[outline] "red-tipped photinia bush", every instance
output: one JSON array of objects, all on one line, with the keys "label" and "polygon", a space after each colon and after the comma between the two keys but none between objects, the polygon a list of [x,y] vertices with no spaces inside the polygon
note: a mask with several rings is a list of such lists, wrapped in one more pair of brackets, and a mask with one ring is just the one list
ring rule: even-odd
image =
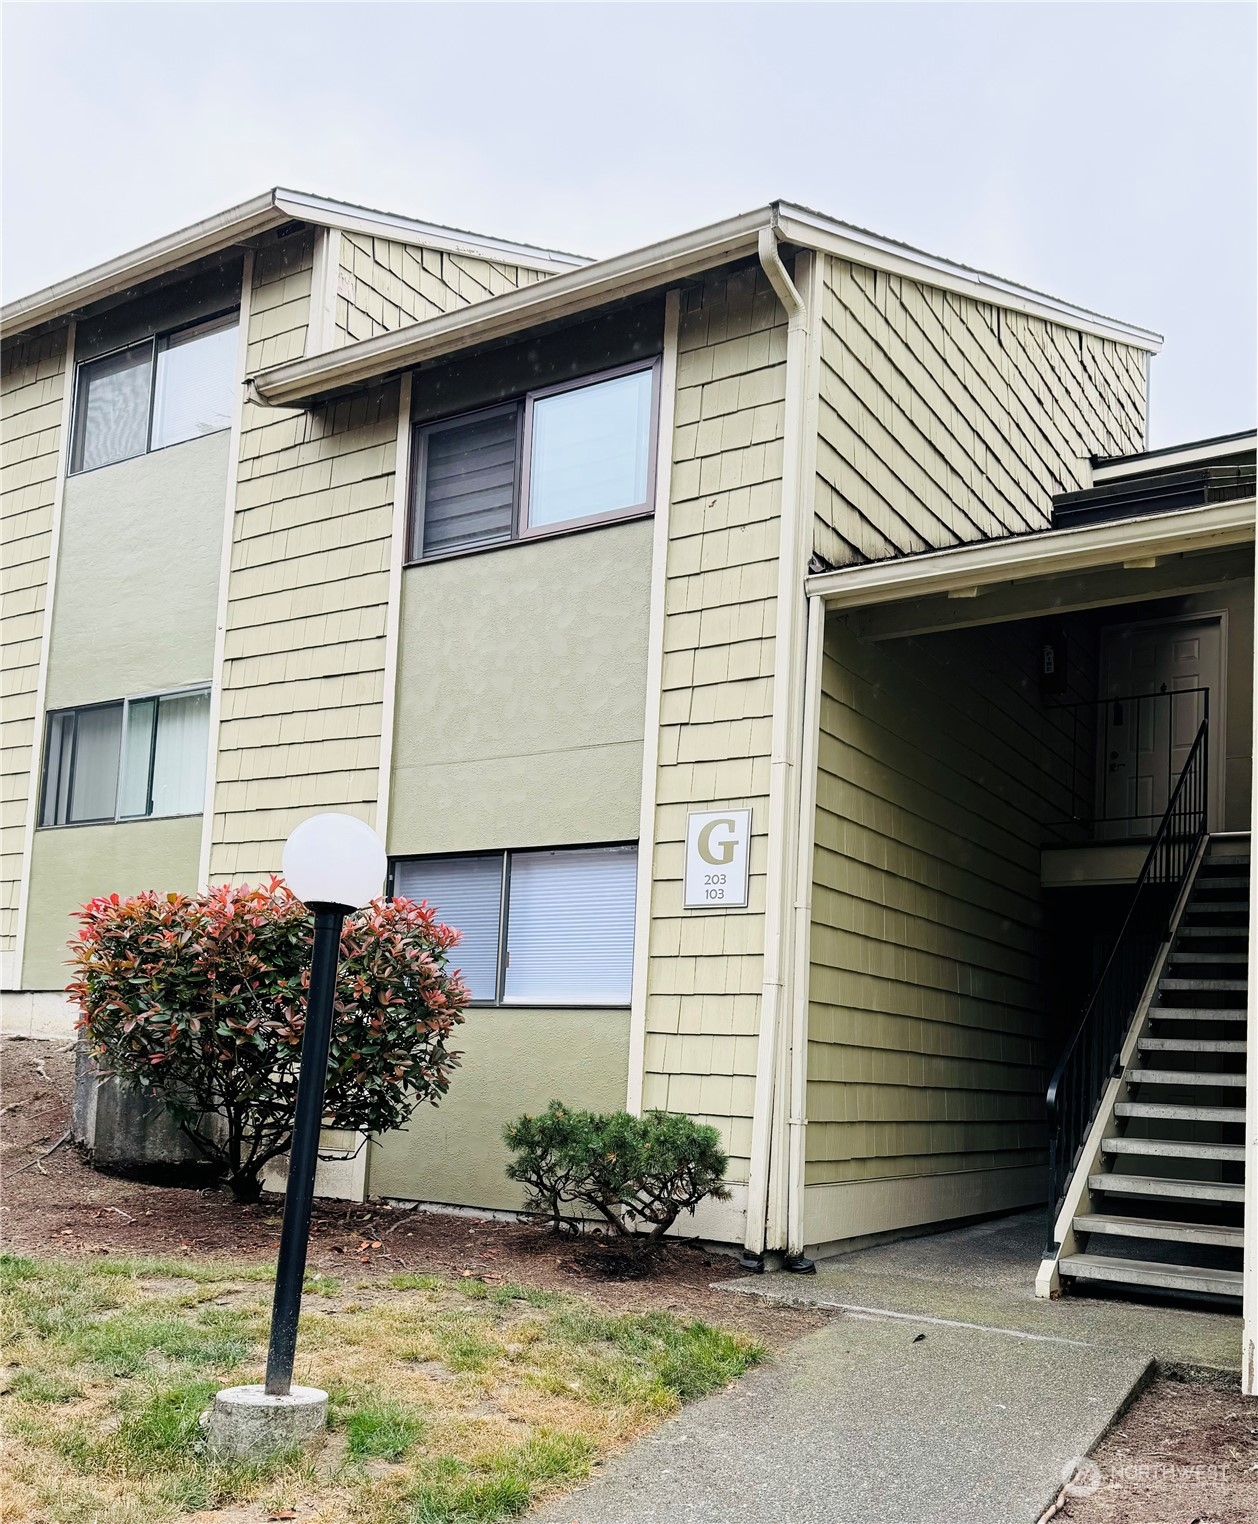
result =
[{"label": "red-tipped photinia bush", "polygon": [[[266,1163],[290,1148],[314,918],[277,878],[264,887],[218,887],[202,895],[146,893],[95,899],[80,912],[80,930],[71,944],[75,977],[67,992],[81,1009],[80,1026],[103,1070],[163,1101],[198,1149],[220,1169],[238,1200],[257,1200]],[[374,1133],[401,1127],[420,1103],[444,1096],[459,1056],[445,1046],[468,1001],[468,990],[446,961],[459,933],[439,923],[424,903],[378,900],[347,918],[342,939],[325,1107],[328,1125]]]}]

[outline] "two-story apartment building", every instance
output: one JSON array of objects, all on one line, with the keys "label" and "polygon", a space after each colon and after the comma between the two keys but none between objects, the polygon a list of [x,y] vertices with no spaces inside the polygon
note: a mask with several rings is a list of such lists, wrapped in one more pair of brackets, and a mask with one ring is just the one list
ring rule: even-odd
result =
[{"label": "two-story apartment building", "polygon": [[[392,892],[430,899],[464,933],[459,958],[476,1000],[460,1039],[465,1063],[445,1104],[358,1152],[352,1189],[378,1196],[511,1211],[520,1199],[503,1176],[502,1123],[545,1102],[682,1110],[719,1126],[731,1156],[732,1199],[700,1213],[693,1230],[747,1250],[803,1255],[1048,1199],[1056,1211],[1044,1282],[1149,1277],[1167,1245],[1211,1240],[1173,1283],[1218,1295],[1241,1289],[1245,1057],[1232,1043],[1248,991],[1231,976],[1247,915],[1253,675],[1253,435],[1149,454],[1144,425],[1155,335],[782,202],[598,263],[279,191],[6,308],[5,1022],[46,1030],[62,1019],[63,947],[74,907],[93,894],[257,879],[278,869],[283,839],[310,812],[343,809],[372,822],[388,846]],[[1213,1041],[1208,1048],[1131,1048],[1120,1079],[1074,1033],[1136,895],[1172,900],[1174,932],[1127,1001],[1121,1042]],[[1221,926],[1200,948],[1204,1038],[1165,1037],[1189,930]],[[1184,907],[1220,874],[1213,912]]]}]

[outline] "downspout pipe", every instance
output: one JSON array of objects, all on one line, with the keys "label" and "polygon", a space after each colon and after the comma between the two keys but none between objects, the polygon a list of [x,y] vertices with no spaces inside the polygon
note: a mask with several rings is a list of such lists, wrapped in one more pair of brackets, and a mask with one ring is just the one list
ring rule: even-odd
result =
[{"label": "downspout pipe", "polygon": [[776,227],[772,224],[760,227],[758,234],[758,256],[762,269],[787,313],[789,327],[802,326],[807,317],[806,306],[780,256]]},{"label": "downspout pipe", "polygon": [[761,993],[744,1262],[746,1269],[762,1270],[766,1247],[783,1248],[787,1234],[786,1166],[790,1074],[784,1037],[793,949],[797,811],[793,788],[797,780],[804,636],[804,497],[802,473],[809,318],[807,305],[780,256],[775,220],[758,231],[758,255],[762,268],[788,319],[774,674],[774,695],[770,764],[763,979]]}]

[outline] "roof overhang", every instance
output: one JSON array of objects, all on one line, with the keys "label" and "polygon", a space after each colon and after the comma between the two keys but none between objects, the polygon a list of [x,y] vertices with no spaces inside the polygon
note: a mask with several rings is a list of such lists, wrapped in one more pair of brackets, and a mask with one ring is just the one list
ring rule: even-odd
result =
[{"label": "roof overhang", "polygon": [[1094,460],[1092,475],[1093,485],[1100,485],[1127,477],[1155,473],[1236,456],[1253,455],[1258,447],[1258,432],[1250,430],[1241,433],[1144,452],[1130,456]]},{"label": "roof overhang", "polygon": [[328,393],[386,377],[436,357],[487,344],[535,326],[573,316],[754,253],[761,228],[770,225],[771,213],[765,208],[639,250],[594,263],[530,286],[336,350],[271,368],[256,375],[252,383],[260,399],[272,405],[300,405]]},{"label": "roof overhang", "polygon": [[1159,335],[1093,313],[989,275],[934,257],[782,201],[611,259],[594,262],[541,283],[327,353],[289,362],[257,374],[252,381],[259,399],[272,405],[303,405],[325,395],[400,372],[434,358],[503,339],[528,328],[569,317],[756,253],[760,231],[769,227],[782,242],[820,250],[1004,307],[1151,352],[1162,345]]},{"label": "roof overhang", "polygon": [[0,309],[0,325],[6,337],[70,315],[97,302],[289,223],[299,222],[387,238],[399,242],[523,266],[551,273],[571,270],[585,262],[577,256],[442,227],[280,187],[11,303]]},{"label": "roof overhang", "polygon": [[62,317],[210,254],[214,254],[292,220],[291,215],[280,206],[277,191],[273,190],[86,271],[5,305],[0,311],[0,325],[6,337]]},{"label": "roof overhang", "polygon": [[806,593],[823,599],[828,610],[853,610],[930,595],[974,596],[982,588],[1135,563],[1147,564],[1158,557],[1253,544],[1255,537],[1255,498],[1200,508],[1017,536],[828,571],[806,578]]}]

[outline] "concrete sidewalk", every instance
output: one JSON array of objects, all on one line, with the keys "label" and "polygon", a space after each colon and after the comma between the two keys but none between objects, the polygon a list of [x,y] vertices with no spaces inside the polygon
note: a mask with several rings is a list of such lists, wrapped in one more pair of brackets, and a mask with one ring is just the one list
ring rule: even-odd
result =
[{"label": "concrete sidewalk", "polygon": [[1240,1319],[1219,1313],[1091,1299],[1038,1302],[1031,1291],[1042,1223],[1036,1214],[860,1252],[834,1261],[814,1277],[766,1276],[727,1284],[730,1291],[834,1308],[841,1316],[729,1390],[695,1405],[607,1464],[596,1480],[535,1516],[546,1524],[941,1524],[1033,1524],[1060,1488],[1064,1466],[1090,1450],[1157,1362],[1235,1368],[1239,1357]]}]

